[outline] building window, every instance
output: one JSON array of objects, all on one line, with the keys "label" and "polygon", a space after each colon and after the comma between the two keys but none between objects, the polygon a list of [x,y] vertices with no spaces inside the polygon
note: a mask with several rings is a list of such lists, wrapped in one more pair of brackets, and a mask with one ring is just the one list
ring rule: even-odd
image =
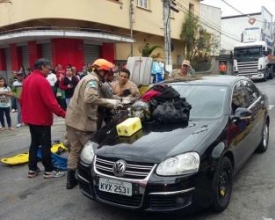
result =
[{"label": "building window", "polygon": [[170,10],[170,17],[171,19],[175,19],[175,12],[172,10]]},{"label": "building window", "polygon": [[137,0],[137,6],[145,9],[149,9],[149,0]]},{"label": "building window", "polygon": [[190,14],[194,14],[194,4],[189,3],[189,12]]}]

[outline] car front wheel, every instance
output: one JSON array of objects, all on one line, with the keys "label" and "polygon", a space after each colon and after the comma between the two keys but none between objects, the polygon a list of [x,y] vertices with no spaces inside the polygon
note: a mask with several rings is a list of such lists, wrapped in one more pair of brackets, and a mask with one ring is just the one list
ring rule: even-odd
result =
[{"label": "car front wheel", "polygon": [[219,212],[223,211],[228,206],[230,199],[232,190],[233,178],[233,168],[230,160],[228,157],[224,157],[220,162],[214,175],[212,191],[213,195],[213,204],[212,204],[214,211]]},{"label": "car front wheel", "polygon": [[262,153],[266,151],[268,147],[269,139],[269,126],[267,122],[266,122],[263,129],[262,134],[262,139],[260,144],[257,149],[257,152]]}]

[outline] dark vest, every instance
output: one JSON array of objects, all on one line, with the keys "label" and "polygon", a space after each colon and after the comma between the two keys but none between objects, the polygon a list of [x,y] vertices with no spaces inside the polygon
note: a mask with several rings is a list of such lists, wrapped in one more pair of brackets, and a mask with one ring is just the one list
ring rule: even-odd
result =
[{"label": "dark vest", "polygon": [[70,84],[74,86],[73,87],[69,89],[65,90],[65,98],[70,98],[72,97],[76,86],[79,80],[78,79],[76,76],[73,76],[71,80],[67,77],[65,75],[64,80],[64,85],[67,86]]}]

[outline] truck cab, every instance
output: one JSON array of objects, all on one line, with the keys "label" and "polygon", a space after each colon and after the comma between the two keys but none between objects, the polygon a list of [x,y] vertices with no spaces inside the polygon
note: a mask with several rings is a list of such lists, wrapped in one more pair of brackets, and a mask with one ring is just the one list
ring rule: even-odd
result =
[{"label": "truck cab", "polygon": [[250,78],[253,80],[262,80],[266,81],[269,78],[273,78],[274,64],[270,61],[271,53],[271,48],[268,47],[265,41],[256,41],[254,42],[240,43],[234,47],[234,55],[233,70],[235,75],[245,76]]}]

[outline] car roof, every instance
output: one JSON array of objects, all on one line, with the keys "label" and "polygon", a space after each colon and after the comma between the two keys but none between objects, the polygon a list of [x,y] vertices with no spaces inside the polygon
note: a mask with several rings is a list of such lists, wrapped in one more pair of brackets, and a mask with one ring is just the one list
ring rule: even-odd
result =
[{"label": "car roof", "polygon": [[232,87],[236,84],[235,83],[242,79],[246,79],[247,81],[247,78],[242,76],[224,75],[206,75],[208,76],[201,75],[197,75],[199,76],[184,77],[172,79],[169,79],[164,81],[165,83],[180,84],[197,84],[195,85],[201,84],[210,85],[225,86]]}]

